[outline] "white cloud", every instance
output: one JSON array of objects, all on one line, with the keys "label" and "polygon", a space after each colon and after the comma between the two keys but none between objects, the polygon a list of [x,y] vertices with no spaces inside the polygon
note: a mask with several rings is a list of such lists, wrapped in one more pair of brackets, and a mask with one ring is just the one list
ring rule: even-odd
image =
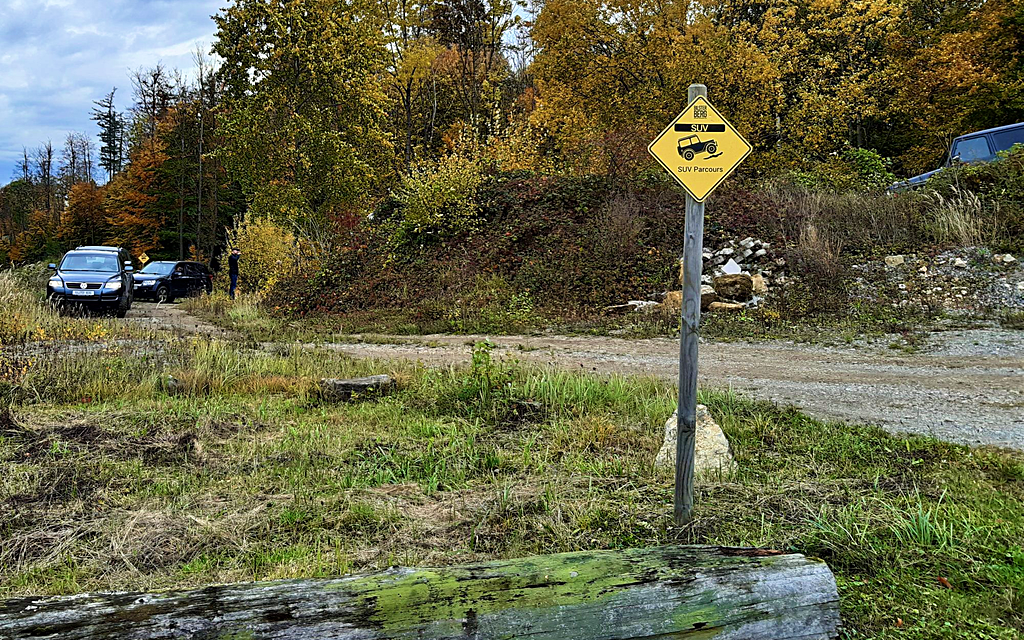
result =
[{"label": "white cloud", "polygon": [[4,14],[0,27],[0,185],[9,181],[25,146],[30,149],[50,139],[57,147],[71,130],[96,134],[95,124],[88,118],[94,102],[116,87],[119,107],[126,108],[131,98],[130,70],[162,64],[166,67],[192,71],[192,55],[197,43],[208,51],[216,27],[210,16],[216,13],[226,0],[46,0],[42,1],[2,0]]}]

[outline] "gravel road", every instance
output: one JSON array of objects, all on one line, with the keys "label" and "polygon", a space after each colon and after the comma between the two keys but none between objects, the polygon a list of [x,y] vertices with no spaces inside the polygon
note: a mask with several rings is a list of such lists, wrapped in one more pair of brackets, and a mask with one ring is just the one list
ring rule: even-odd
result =
[{"label": "gravel road", "polygon": [[[700,383],[706,387],[729,388],[745,396],[795,406],[818,417],[881,425],[889,431],[929,434],[948,441],[1024,449],[1024,331],[985,329],[933,333],[928,348],[910,355],[870,344],[843,348],[779,342],[700,343]],[[412,338],[372,336],[372,341],[320,345],[355,357],[396,358],[421,361],[428,365],[469,362],[471,344],[486,338],[496,345],[495,354],[555,367],[632,375],[652,375],[675,381],[677,373],[678,341],[670,339],[635,340],[607,337],[429,335]],[[142,304],[131,312],[136,321],[175,325],[183,330],[214,334],[224,333],[174,307]]]}]

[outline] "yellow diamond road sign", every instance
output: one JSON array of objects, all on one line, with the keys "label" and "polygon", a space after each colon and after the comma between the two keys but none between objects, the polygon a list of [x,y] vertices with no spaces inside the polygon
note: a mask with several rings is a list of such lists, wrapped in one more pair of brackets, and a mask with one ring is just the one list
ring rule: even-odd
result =
[{"label": "yellow diamond road sign", "polygon": [[751,148],[747,142],[704,97],[698,97],[671,123],[661,133],[648,147],[649,151],[670,174],[685,188],[696,201],[701,202],[749,155]]},{"label": "yellow diamond road sign", "polygon": [[139,260],[143,263],[147,263],[149,260],[149,256],[145,253],[143,253],[138,256]]}]

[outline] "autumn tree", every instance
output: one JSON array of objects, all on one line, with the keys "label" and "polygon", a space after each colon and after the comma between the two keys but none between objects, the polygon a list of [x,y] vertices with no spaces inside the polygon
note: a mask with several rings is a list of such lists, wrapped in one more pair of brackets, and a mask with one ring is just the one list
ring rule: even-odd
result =
[{"label": "autumn tree", "polygon": [[894,47],[901,65],[893,116],[899,125],[892,147],[893,155],[900,155],[904,165],[914,171],[934,168],[941,161],[953,137],[972,131],[1024,120],[1024,9],[1022,0],[989,0],[981,3],[943,0],[913,0],[906,4],[905,28],[900,30]]},{"label": "autumn tree", "polygon": [[870,144],[868,126],[887,119],[895,88],[896,68],[892,53],[892,39],[901,27],[901,8],[894,0],[859,0],[851,2],[836,2],[832,0],[773,0],[767,7],[753,41],[766,53],[779,76],[778,87],[782,100],[777,113],[779,119],[778,140],[784,151],[779,160],[791,158],[781,166],[798,166],[809,161],[820,161],[850,145],[860,147]]},{"label": "autumn tree", "polygon": [[496,129],[502,95],[501,88],[510,71],[504,52],[504,38],[516,24],[511,0],[448,0],[432,4],[431,28],[439,42],[449,48],[450,67],[447,75],[451,78],[466,123],[480,140],[486,140]]},{"label": "autumn tree", "polygon": [[219,77],[224,82],[225,98],[220,119],[226,146],[217,154],[243,189],[253,215],[266,216],[297,226],[303,233],[327,242],[326,224],[334,215],[357,208],[376,189],[392,161],[384,123],[386,99],[381,77],[385,58],[384,38],[375,19],[376,3],[329,0],[236,0],[215,16],[218,29],[213,51],[223,59]]},{"label": "autumn tree", "polygon": [[538,49],[533,67],[540,98],[531,120],[548,137],[550,152],[567,171],[630,175],[649,163],[645,144],[686,104],[688,84],[706,82],[713,100],[765,158],[774,141],[774,116],[779,98],[778,73],[764,52],[696,10],[691,2],[632,0],[596,3],[588,0],[547,0],[532,31]]},{"label": "autumn tree", "polygon": [[107,213],[104,207],[104,187],[99,187],[90,181],[79,181],[71,187],[68,194],[68,203],[59,228],[59,238],[66,247],[103,244],[111,233],[106,219]]},{"label": "autumn tree", "polygon": [[390,105],[390,122],[393,135],[400,148],[400,157],[406,170],[416,158],[417,151],[429,153],[433,148],[439,126],[438,116],[444,112],[444,105],[439,105],[438,79],[435,61],[444,48],[430,31],[430,3],[417,0],[384,0],[380,3],[383,10],[381,17],[387,55],[385,67],[386,88]]},{"label": "autumn tree", "polygon": [[135,255],[150,251],[159,246],[159,233],[165,213],[174,206],[167,200],[173,197],[173,189],[162,183],[160,169],[167,157],[161,144],[155,139],[143,144],[132,157],[126,171],[114,176],[106,186],[106,196],[104,202],[107,223],[111,226],[109,242],[128,248]]}]

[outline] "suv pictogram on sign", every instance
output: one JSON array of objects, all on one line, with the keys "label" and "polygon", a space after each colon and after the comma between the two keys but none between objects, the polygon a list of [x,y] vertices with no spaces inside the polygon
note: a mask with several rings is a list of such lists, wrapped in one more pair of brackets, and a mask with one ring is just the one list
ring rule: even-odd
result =
[{"label": "suv pictogram on sign", "polygon": [[717,150],[717,142],[714,140],[701,141],[697,134],[678,139],[677,148],[678,154],[687,161],[692,161],[697,153],[705,152],[710,156],[714,155]]}]

